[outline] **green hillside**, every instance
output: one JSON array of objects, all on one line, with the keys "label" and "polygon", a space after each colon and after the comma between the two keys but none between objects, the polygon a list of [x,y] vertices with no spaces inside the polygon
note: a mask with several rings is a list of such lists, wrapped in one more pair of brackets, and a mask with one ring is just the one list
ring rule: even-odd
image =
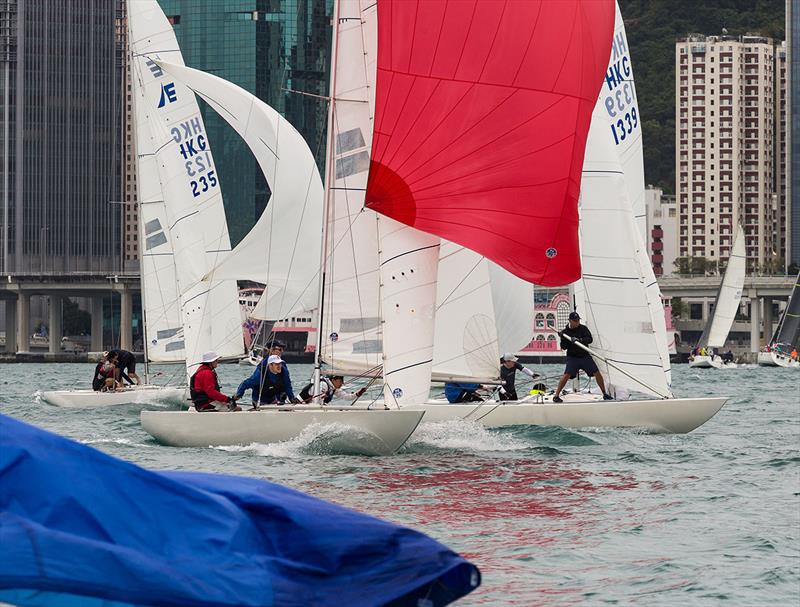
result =
[{"label": "green hillside", "polygon": [[619,0],[630,47],[641,114],[643,118],[644,155],[646,182],[663,188],[665,192],[674,192],[675,174],[675,41],[691,32],[712,35],[721,34],[724,27],[732,35],[756,32],[772,37],[779,42],[784,39],[785,17],[785,0]]}]

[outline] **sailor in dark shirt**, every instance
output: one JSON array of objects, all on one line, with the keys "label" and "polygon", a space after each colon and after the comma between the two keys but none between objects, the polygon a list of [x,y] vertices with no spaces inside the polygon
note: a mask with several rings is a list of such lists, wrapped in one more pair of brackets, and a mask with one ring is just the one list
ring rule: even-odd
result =
[{"label": "sailor in dark shirt", "polygon": [[[577,344],[589,345],[593,342],[593,338],[588,328],[580,323],[580,317],[576,311],[569,314],[569,323],[561,333],[561,349],[566,350],[566,366],[565,371],[560,380],[552,402],[561,403],[560,394],[569,379],[574,379],[581,369],[590,377],[594,377],[603,394],[604,400],[614,400],[607,392],[603,378],[590,354]],[[564,337],[566,334],[571,340]]]},{"label": "sailor in dark shirt", "polygon": [[121,383],[123,379],[131,385],[135,383],[141,385],[141,379],[136,373],[136,359],[133,353],[126,350],[118,349],[109,351],[109,354],[115,356],[117,360],[116,365],[117,374],[115,379]]},{"label": "sailor in dark shirt", "polygon": [[518,362],[518,358],[510,353],[505,353],[501,359],[500,374],[500,378],[503,382],[499,392],[499,400],[518,400],[515,383],[515,379],[516,371],[519,370],[533,379],[540,376]]}]

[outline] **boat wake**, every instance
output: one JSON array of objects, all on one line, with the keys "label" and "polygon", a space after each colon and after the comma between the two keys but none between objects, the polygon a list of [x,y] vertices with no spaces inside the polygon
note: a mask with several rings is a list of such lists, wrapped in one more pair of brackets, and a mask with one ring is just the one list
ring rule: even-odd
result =
[{"label": "boat wake", "polygon": [[376,436],[359,428],[339,423],[314,423],[304,428],[298,436],[289,440],[275,443],[254,443],[244,446],[219,446],[214,448],[224,451],[242,453],[251,453],[257,456],[280,458],[298,458],[314,455],[326,456],[333,455],[367,455],[374,452],[373,444],[382,441]]},{"label": "boat wake", "polygon": [[423,421],[405,445],[404,451],[426,450],[431,447],[444,450],[458,450],[480,452],[514,451],[527,449],[532,446],[530,442],[522,440],[502,431],[490,431],[477,422],[462,420],[447,420],[449,421],[427,423]]}]

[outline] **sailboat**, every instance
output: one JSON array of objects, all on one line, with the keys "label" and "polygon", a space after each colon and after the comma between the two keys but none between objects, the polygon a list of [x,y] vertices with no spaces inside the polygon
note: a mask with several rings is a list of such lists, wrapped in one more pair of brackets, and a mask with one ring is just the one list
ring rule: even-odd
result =
[{"label": "sailboat", "polygon": [[[229,122],[253,151],[273,192],[283,191],[282,195],[271,200],[263,217],[233,252],[211,265],[211,271],[196,272],[186,288],[213,290],[217,284],[243,277],[267,284],[259,305],[264,307],[263,315],[281,319],[299,309],[308,309],[318,297],[315,281],[321,273],[309,253],[323,248],[319,245],[319,229],[323,212],[320,179],[311,153],[299,134],[271,108],[249,93],[219,78],[165,59],[165,54],[160,50],[152,56],[142,57],[142,61],[152,63],[173,88],[178,98],[201,96]],[[267,410],[206,414],[193,411],[142,411],[141,418],[143,428],[161,443],[174,446],[193,447],[279,442],[294,438],[312,425],[342,427],[346,433],[357,435],[348,448],[367,454],[388,454],[401,447],[421,420],[423,412],[364,407],[341,408],[316,405],[271,407]],[[193,125],[196,116],[183,114],[175,118],[156,114],[149,115],[151,128],[161,132],[157,149],[165,158],[159,169],[161,175],[176,159],[181,161],[183,148],[166,127],[172,122]],[[172,28],[155,2],[134,4],[139,10],[146,3],[152,39]],[[164,188],[167,213],[179,212],[186,188]],[[159,82],[151,77],[144,85],[144,96],[157,108]],[[183,179],[183,163],[178,162],[175,173],[162,180],[162,185]],[[206,333],[191,336],[214,349]],[[191,374],[197,358],[187,358],[187,373]],[[284,190],[281,185],[294,179],[300,184]],[[209,231],[225,229],[223,224],[203,228]],[[222,316],[213,320],[223,322],[230,317]],[[292,247],[297,249],[297,255],[291,255]],[[199,314],[198,322],[207,320]],[[232,318],[238,319],[238,310]]]},{"label": "sailboat", "polygon": [[800,344],[800,288],[800,274],[798,274],[786,307],[775,332],[766,348],[758,354],[758,364],[762,366],[774,366],[794,368],[800,368],[800,360],[791,356],[791,352],[796,352]]},{"label": "sailboat", "polygon": [[[134,107],[137,160],[140,257],[145,362],[178,363],[198,359],[203,347],[212,344],[227,358],[240,352],[240,330],[228,323],[211,326],[196,320],[207,310],[212,318],[228,317],[236,307],[236,282],[217,282],[212,289],[188,290],[192,275],[205,274],[230,247],[214,162],[194,95],[181,94],[148,55],[157,53],[182,64],[182,57],[172,28],[160,29],[151,1],[137,2],[128,5],[130,64]],[[96,392],[90,389],[47,391],[42,393],[42,400],[58,406],[78,408],[161,402],[185,404],[189,394],[185,387],[149,385],[145,374],[145,384],[113,392]],[[181,184],[171,185],[160,173],[167,163],[159,148],[159,139],[177,139],[187,159],[170,159],[173,179],[182,175]],[[180,214],[169,213],[165,201],[164,186],[182,188],[173,195],[186,197]],[[168,111],[173,116],[190,116],[185,122],[172,118],[159,126],[149,121],[152,111]],[[190,219],[191,229],[183,229],[178,223],[186,224],[198,208],[204,220]],[[146,80],[156,89],[150,97],[144,94]],[[208,244],[196,236],[204,232],[214,235]],[[184,314],[183,301],[192,302],[190,315]],[[187,352],[187,339],[195,344],[193,352]],[[203,340],[191,339],[200,332],[206,336]],[[182,300],[181,282],[185,286]]]},{"label": "sailboat", "polygon": [[[736,233],[728,262],[717,296],[713,316],[700,338],[697,347],[709,350],[722,348],[725,344],[740,304],[746,271],[745,238],[743,227],[739,224],[736,229]],[[734,368],[738,365],[733,362],[724,362],[720,356],[712,351],[702,355],[693,355],[689,361],[689,368]]]},{"label": "sailboat", "polygon": [[563,404],[554,405],[549,397],[536,396],[517,402],[486,402],[454,405],[428,402],[421,407],[426,411],[426,422],[458,418],[476,421],[488,427],[522,424],[555,425],[566,427],[634,427],[656,433],[690,431],[711,418],[725,404],[726,398],[674,398],[671,388],[671,376],[663,306],[657,284],[647,257],[638,224],[644,215],[633,206],[643,204],[644,187],[639,119],[623,23],[617,6],[615,33],[608,73],[615,73],[615,66],[625,73],[626,80],[604,86],[595,105],[583,169],[580,221],[581,256],[584,274],[575,286],[576,303],[591,327],[596,339],[593,350],[598,365],[620,396],[624,389],[636,390],[657,398],[637,398],[617,402],[598,401],[586,394],[567,394]]}]

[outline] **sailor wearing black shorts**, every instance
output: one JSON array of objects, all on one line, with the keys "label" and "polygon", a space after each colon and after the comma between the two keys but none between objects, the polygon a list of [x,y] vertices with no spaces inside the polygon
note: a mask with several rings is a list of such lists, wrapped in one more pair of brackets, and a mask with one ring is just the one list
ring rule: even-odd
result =
[{"label": "sailor wearing black shorts", "polygon": [[119,349],[115,350],[109,351],[109,355],[115,355],[117,360],[116,364],[116,368],[119,374],[117,381],[126,380],[131,386],[135,382],[128,376],[132,376],[135,380],[136,385],[141,383],[139,376],[136,373],[136,364],[135,355],[131,352]]},{"label": "sailor wearing black shorts", "polygon": [[589,352],[577,344],[590,345],[594,339],[588,327],[580,323],[580,317],[576,311],[569,314],[569,323],[561,333],[561,349],[566,350],[566,366],[555,393],[553,401],[557,403],[563,402],[559,395],[568,380],[576,378],[581,369],[590,377],[594,377],[603,394],[604,400],[612,400],[611,396],[607,394],[603,377]]}]

